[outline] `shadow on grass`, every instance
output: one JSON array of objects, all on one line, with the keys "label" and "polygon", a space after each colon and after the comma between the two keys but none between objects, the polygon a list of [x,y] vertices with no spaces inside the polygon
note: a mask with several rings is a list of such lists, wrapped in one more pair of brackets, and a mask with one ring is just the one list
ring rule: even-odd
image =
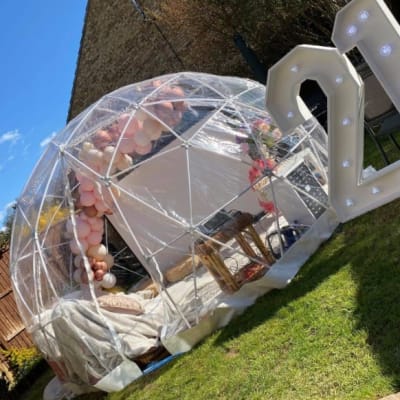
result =
[{"label": "shadow on grass", "polygon": [[262,297],[242,315],[222,330],[215,342],[215,346],[223,346],[225,342],[252,330],[272,317],[282,308],[316,288],[321,283],[345,265],[351,265],[352,276],[357,285],[357,306],[354,317],[358,324],[357,328],[366,330],[368,337],[368,343],[380,364],[382,373],[390,377],[396,389],[400,390],[400,245],[400,201],[396,201],[341,226],[331,240],[324,244],[316,254],[308,261],[288,288],[281,291],[275,290]]},{"label": "shadow on grass", "polygon": [[400,257],[400,248],[398,244],[400,240],[400,201],[396,201],[359,218],[355,221],[348,224],[345,230],[347,246],[357,246],[357,252],[352,251],[352,256],[350,260],[352,267],[352,275],[358,286],[357,299],[357,312],[358,327],[367,331],[368,335],[368,343],[379,361],[383,374],[390,376],[394,383],[395,389],[400,390]]},{"label": "shadow on grass", "polygon": [[[317,253],[313,255],[307,263],[302,268],[299,273],[289,286],[282,290],[274,290],[259,298],[254,305],[248,308],[244,313],[223,329],[215,341],[215,345],[223,345],[224,342],[232,339],[252,330],[274,316],[281,308],[302,297],[309,292],[316,288],[331,275],[338,271],[344,263],[343,261],[338,262],[345,254],[345,246],[335,246],[332,252],[331,238],[329,241],[323,244]],[[337,233],[342,229],[339,227],[336,232]]]}]

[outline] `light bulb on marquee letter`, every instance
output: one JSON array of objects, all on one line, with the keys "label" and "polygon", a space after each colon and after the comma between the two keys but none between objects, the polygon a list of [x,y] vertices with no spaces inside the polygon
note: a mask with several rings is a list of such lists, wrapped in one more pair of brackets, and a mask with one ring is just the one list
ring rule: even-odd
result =
[{"label": "light bulb on marquee letter", "polygon": [[[343,53],[357,46],[397,109],[400,109],[400,85],[395,83],[400,80],[400,26],[395,20],[383,0],[353,0],[337,14],[332,39],[337,48],[310,46],[298,46],[270,69],[267,84],[267,107],[284,133],[288,133],[311,117],[311,112],[300,98],[299,93],[301,83],[308,79],[315,79],[328,97],[329,199],[341,221],[346,221],[400,197],[400,161],[388,166],[364,179],[362,179],[364,143],[364,85],[354,67]],[[292,65],[302,65],[301,71],[296,74],[288,74]],[[287,109],[292,110],[292,118],[287,118]]]}]

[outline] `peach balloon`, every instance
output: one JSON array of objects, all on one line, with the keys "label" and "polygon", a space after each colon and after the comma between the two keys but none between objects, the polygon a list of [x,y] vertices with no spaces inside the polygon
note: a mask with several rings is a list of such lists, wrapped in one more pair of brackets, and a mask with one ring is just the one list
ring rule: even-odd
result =
[{"label": "peach balloon", "polygon": [[94,145],[91,143],[86,141],[87,142],[85,142],[82,144],[82,148],[83,150],[88,151],[94,148]]},{"label": "peach balloon", "polygon": [[96,261],[93,265],[93,270],[95,270],[96,271],[100,269],[104,271],[107,269],[107,264],[103,261]]},{"label": "peach balloon", "polygon": [[128,154],[124,154],[119,161],[117,165],[117,168],[121,171],[125,170],[129,168],[133,165],[133,161],[131,157]]},{"label": "peach balloon", "polygon": [[154,119],[147,119],[147,120],[143,122],[143,132],[152,140],[158,140],[161,135],[164,128],[161,123]]},{"label": "peach balloon", "polygon": [[90,167],[96,168],[97,167],[101,167],[103,163],[103,152],[99,150],[93,149],[89,149],[85,155],[85,159]]},{"label": "peach balloon", "polygon": [[106,255],[104,260],[106,264],[108,269],[112,269],[111,268],[114,264],[114,257],[110,254],[108,254]]},{"label": "peach balloon", "polygon": [[105,272],[101,269],[95,271],[94,276],[97,281],[101,281],[103,278],[105,274]]},{"label": "peach balloon", "polygon": [[173,112],[174,108],[171,102],[165,102],[155,105],[155,113],[158,117],[161,120],[167,122],[167,121],[170,117],[171,113]]},{"label": "peach balloon", "polygon": [[114,123],[107,127],[107,131],[111,137],[113,141],[119,140],[118,139],[120,135],[120,132],[117,121],[114,122]]},{"label": "peach balloon", "polygon": [[139,121],[144,121],[149,118],[149,116],[146,112],[141,109],[137,110],[135,114],[135,118]]},{"label": "peach balloon", "polygon": [[81,202],[82,206],[87,207],[93,206],[95,204],[96,200],[94,193],[91,191],[89,192],[85,191],[80,194],[80,204]]},{"label": "peach balloon", "polygon": [[107,255],[107,251],[106,247],[102,244],[97,244],[99,245],[96,245],[89,247],[87,251],[87,255],[96,259],[97,260],[102,261],[104,260],[106,255]]},{"label": "peach balloon", "polygon": [[162,85],[162,81],[159,79],[155,80],[153,80],[151,84],[152,84],[153,87],[157,88],[161,86]]},{"label": "peach balloon", "polygon": [[151,140],[146,131],[141,131],[137,133],[134,138],[134,143],[135,141],[136,146],[144,147],[149,145],[151,142]]},{"label": "peach balloon", "polygon": [[115,151],[115,147],[110,145],[108,146],[106,146],[103,151],[103,159],[108,162],[111,160],[113,155]]},{"label": "peach balloon", "polygon": [[140,155],[145,155],[149,153],[152,149],[152,146],[150,142],[147,146],[137,146],[135,152]]},{"label": "peach balloon", "polygon": [[109,133],[105,130],[100,130],[98,131],[97,131],[93,138],[93,143],[98,149],[102,149],[108,145],[112,140],[112,139]]}]

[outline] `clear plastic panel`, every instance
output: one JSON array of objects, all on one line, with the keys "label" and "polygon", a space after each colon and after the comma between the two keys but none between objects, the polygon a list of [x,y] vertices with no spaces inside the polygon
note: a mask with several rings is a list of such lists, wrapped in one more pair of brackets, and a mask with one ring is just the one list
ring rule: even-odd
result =
[{"label": "clear plastic panel", "polygon": [[326,134],[314,119],[286,136],[282,135],[262,105],[265,88],[258,83],[243,79],[191,73],[169,75],[122,88],[104,97],[74,120],[55,138],[36,167],[19,200],[13,229],[11,273],[19,309],[36,342],[61,380],[82,385],[94,385],[128,359],[141,368],[167,354],[161,342],[195,327],[214,314],[216,308],[234,304],[240,310],[262,291],[252,292],[260,281],[260,287],[268,287],[267,276],[278,260],[281,269],[289,250],[302,245],[302,237],[328,209],[327,150]]}]

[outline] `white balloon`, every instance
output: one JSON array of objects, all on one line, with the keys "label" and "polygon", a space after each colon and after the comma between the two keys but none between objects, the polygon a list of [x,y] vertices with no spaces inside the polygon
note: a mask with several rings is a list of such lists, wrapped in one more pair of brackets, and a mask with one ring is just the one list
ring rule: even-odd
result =
[{"label": "white balloon", "polygon": [[76,283],[81,283],[81,276],[82,270],[81,268],[77,268],[77,270],[76,268],[73,274],[73,278]]},{"label": "white balloon", "polygon": [[83,259],[81,255],[78,255],[74,257],[74,265],[76,268],[80,268],[81,267],[81,263]]},{"label": "white balloon", "polygon": [[115,286],[116,282],[116,278],[114,274],[110,273],[106,273],[104,276],[102,281],[101,282],[102,287],[108,289],[109,289]]}]

